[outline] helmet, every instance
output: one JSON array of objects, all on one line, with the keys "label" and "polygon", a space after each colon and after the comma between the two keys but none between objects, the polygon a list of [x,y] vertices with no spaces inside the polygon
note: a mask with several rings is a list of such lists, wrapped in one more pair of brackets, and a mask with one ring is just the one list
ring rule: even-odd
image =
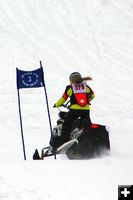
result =
[{"label": "helmet", "polygon": [[82,81],[82,77],[80,73],[78,72],[72,72],[74,73],[70,74],[69,78],[70,82],[76,82],[74,83],[81,82]]}]

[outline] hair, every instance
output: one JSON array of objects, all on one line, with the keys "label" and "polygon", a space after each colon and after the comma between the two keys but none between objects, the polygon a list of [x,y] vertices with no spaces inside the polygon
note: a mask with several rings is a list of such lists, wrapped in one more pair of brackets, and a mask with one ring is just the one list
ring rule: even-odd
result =
[{"label": "hair", "polygon": [[88,76],[86,77],[82,77],[82,81],[87,81],[92,80],[92,77]]}]

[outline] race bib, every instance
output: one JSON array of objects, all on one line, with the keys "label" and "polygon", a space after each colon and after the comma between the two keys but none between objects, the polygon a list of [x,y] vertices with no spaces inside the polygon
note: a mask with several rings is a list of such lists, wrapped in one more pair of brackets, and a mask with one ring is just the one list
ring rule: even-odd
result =
[{"label": "race bib", "polygon": [[79,93],[86,93],[86,83],[84,82],[80,82],[82,83],[73,83],[72,86],[74,94]]},{"label": "race bib", "polygon": [[86,105],[87,104],[86,89],[86,83],[84,82],[80,82],[82,83],[73,83],[72,86],[73,92],[74,94],[78,105],[82,106],[82,107]]}]

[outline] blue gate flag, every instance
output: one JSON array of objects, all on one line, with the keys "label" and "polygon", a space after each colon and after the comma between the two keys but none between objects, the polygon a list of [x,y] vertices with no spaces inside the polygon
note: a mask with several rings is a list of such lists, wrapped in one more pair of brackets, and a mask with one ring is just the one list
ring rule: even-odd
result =
[{"label": "blue gate flag", "polygon": [[29,88],[44,87],[44,81],[43,72],[43,68],[41,67],[37,69],[32,71],[27,71],[19,70],[17,67],[17,89],[25,88]]},{"label": "blue gate flag", "polygon": [[[26,154],[24,138],[23,129],[22,119],[21,110],[20,94],[19,89],[26,88],[30,88],[43,87],[44,89],[46,101],[47,107],[48,116],[49,120],[49,124],[50,128],[51,136],[53,139],[53,134],[51,120],[49,108],[47,93],[46,86],[45,82],[43,69],[41,61],[40,62],[40,68],[37,69],[33,71],[26,71],[20,70],[17,68],[16,67],[17,83],[18,101],[19,112],[20,122],[21,134],[23,150],[24,160],[26,160]],[[54,145],[53,143],[53,151],[55,159],[56,159],[55,143]]]},{"label": "blue gate flag", "polygon": [[21,109],[20,96],[19,89],[24,88],[29,88],[44,87],[44,78],[43,69],[41,65],[40,68],[37,69],[32,71],[26,71],[20,70],[17,68],[16,67],[17,83],[18,99],[19,114],[20,120],[21,136],[22,140],[23,150],[24,160],[26,160],[26,154],[24,138],[23,129],[22,120]]}]

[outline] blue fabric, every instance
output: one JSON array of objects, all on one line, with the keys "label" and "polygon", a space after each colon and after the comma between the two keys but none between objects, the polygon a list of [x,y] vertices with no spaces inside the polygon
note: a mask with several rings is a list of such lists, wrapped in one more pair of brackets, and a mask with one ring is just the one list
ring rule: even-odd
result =
[{"label": "blue fabric", "polygon": [[17,69],[16,68],[17,72],[17,89],[25,88],[29,88],[44,87],[44,80],[43,73],[43,69],[42,67],[33,71],[24,71]]}]

